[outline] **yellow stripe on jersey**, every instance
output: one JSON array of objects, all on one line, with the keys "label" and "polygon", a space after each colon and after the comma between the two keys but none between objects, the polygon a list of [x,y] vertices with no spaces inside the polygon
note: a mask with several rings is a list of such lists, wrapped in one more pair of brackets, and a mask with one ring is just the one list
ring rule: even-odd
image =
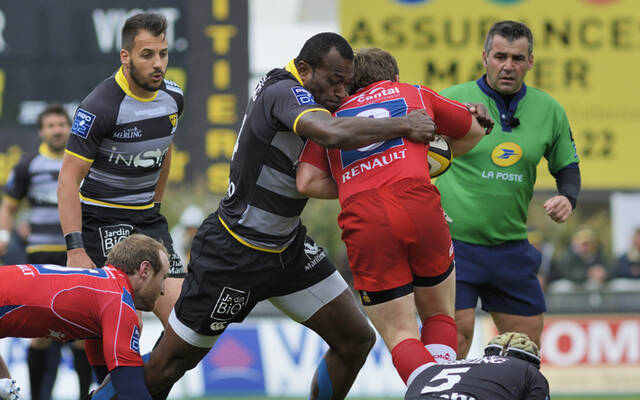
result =
[{"label": "yellow stripe on jersey", "polygon": [[61,159],[63,158],[63,154],[59,154],[52,152],[48,145],[45,143],[41,143],[38,150],[41,155],[51,159]]},{"label": "yellow stripe on jersey", "polygon": [[30,254],[34,253],[43,252],[66,252],[66,249],[67,250],[65,245],[31,245],[26,247],[26,253]]},{"label": "yellow stripe on jersey", "polygon": [[328,113],[331,114],[327,109],[318,107],[319,108],[313,108],[305,110],[298,115],[294,121],[293,125],[293,129],[294,133],[298,134],[297,131],[297,125],[300,118],[305,114],[309,112],[316,111],[323,111]]},{"label": "yellow stripe on jersey", "polygon": [[144,102],[148,102],[153,101],[156,97],[159,91],[155,91],[152,97],[148,98],[143,98],[136,95],[131,91],[129,84],[124,74],[122,65],[116,74],[115,79],[117,83],[124,92],[129,96],[139,101]]},{"label": "yellow stripe on jersey", "polygon": [[65,153],[66,153],[73,156],[78,158],[89,163],[93,163],[95,161],[92,159],[90,159],[78,154],[71,151],[67,149],[65,149]]},{"label": "yellow stripe on jersey", "polygon": [[222,219],[220,216],[218,216],[220,221],[224,227],[229,233],[232,237],[233,237],[239,242],[245,246],[255,250],[271,253],[282,253],[287,247],[277,250],[259,247],[251,244],[246,241],[232,231],[226,224]]},{"label": "yellow stripe on jersey", "polygon": [[3,200],[15,205],[19,205],[21,203],[21,199],[18,199],[6,194],[3,195]]},{"label": "yellow stripe on jersey", "polygon": [[154,202],[144,205],[137,206],[129,205],[124,205],[113,203],[106,202],[86,197],[79,193],[79,196],[82,201],[96,205],[122,209],[141,210],[150,209],[154,207]]}]

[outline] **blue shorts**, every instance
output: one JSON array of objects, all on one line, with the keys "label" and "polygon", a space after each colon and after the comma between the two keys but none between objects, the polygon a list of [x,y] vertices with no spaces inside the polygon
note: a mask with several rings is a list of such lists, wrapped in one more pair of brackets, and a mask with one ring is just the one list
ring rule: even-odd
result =
[{"label": "blue shorts", "polygon": [[511,241],[497,246],[476,245],[460,241],[453,240],[456,266],[456,310],[475,308],[479,297],[482,301],[482,309],[488,312],[498,312],[525,316],[536,315],[546,311],[546,305],[543,292],[536,275],[541,263],[540,253],[526,240]]}]

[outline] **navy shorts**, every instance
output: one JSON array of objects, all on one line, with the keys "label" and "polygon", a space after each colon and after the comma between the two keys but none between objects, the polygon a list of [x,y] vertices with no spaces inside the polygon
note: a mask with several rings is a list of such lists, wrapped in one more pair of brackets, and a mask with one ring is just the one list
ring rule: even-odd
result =
[{"label": "navy shorts", "polygon": [[541,263],[540,253],[526,240],[511,241],[497,246],[476,245],[460,241],[453,240],[456,266],[456,310],[475,308],[479,297],[482,302],[482,309],[488,312],[498,312],[526,316],[536,315],[546,311],[546,305],[543,292],[536,275]]}]

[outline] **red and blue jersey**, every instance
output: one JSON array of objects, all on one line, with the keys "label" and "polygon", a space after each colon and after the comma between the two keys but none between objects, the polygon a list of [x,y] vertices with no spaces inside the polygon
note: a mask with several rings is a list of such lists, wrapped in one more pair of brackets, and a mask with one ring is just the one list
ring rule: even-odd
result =
[{"label": "red and blue jersey", "polygon": [[[428,146],[421,143],[412,142],[403,137],[399,137],[353,150],[325,149],[310,140],[305,145],[300,161],[309,163],[331,174],[338,185],[340,202],[361,191],[383,187],[406,178],[416,178],[430,182],[427,159]],[[438,134],[459,138],[464,136],[469,130],[472,122],[470,113],[464,105],[439,95],[427,87],[388,81],[380,81],[366,87],[345,99],[334,115],[338,117],[358,117],[381,118],[406,116],[411,111],[424,109],[435,122]]]},{"label": "red and blue jersey", "polygon": [[125,273],[111,266],[98,269],[83,269],[52,265],[24,265],[0,266],[0,337],[44,337],[62,341],[68,341],[76,339],[90,339],[85,342],[87,356],[91,365],[106,365],[109,371],[121,366],[143,366],[139,346],[140,331],[138,318],[134,305],[132,285]]}]

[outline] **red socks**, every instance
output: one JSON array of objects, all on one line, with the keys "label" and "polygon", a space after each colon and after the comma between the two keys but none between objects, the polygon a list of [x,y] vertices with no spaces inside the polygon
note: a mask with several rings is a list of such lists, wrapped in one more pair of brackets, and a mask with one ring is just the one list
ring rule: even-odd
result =
[{"label": "red socks", "polygon": [[421,334],[421,341],[431,353],[438,363],[445,361],[453,361],[456,359],[457,347],[457,328],[453,318],[445,315],[436,315],[426,319],[423,323]]},{"label": "red socks", "polygon": [[420,366],[429,363],[435,362],[434,358],[426,348],[422,342],[413,338],[402,340],[393,348],[391,352],[393,364],[405,384],[413,371]]}]

